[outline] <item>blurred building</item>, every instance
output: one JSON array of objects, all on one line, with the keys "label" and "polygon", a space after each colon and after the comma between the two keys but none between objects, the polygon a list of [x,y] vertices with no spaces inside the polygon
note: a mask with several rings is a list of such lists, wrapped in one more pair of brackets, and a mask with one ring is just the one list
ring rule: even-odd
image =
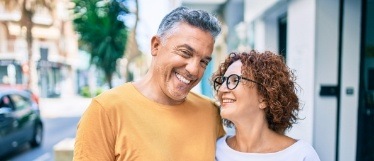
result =
[{"label": "blurred building", "polygon": [[303,89],[298,93],[303,109],[298,116],[305,119],[299,121],[287,135],[306,140],[313,144],[322,161],[351,161],[355,160],[364,161],[374,160],[374,26],[374,0],[368,0],[248,0],[244,0],[244,20],[235,27],[229,30],[237,30],[237,38],[236,49],[241,50],[255,49],[259,51],[270,50],[285,56],[288,66],[296,72],[298,85]]},{"label": "blurred building", "polygon": [[[74,71],[74,59],[77,53],[78,48],[77,39],[71,22],[69,16],[68,6],[70,2],[69,0],[56,1],[57,5],[52,16],[47,9],[42,8],[38,10],[32,20],[35,25],[32,30],[33,42],[32,48],[33,52],[33,57],[31,59],[35,61],[37,73],[36,79],[39,89],[39,95],[42,97],[54,97],[59,96],[64,93],[69,93],[72,85]],[[25,37],[25,29],[20,27],[19,22],[21,17],[20,10],[8,11],[0,3],[0,83],[15,84],[26,84],[27,75],[24,73],[28,70],[27,62],[28,58],[27,51],[27,45]]]}]

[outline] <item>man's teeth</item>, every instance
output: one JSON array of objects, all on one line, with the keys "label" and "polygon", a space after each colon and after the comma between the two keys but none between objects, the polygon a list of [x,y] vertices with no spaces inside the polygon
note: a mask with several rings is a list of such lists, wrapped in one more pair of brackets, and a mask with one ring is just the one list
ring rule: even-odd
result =
[{"label": "man's teeth", "polygon": [[190,80],[188,80],[182,76],[177,73],[176,72],[176,77],[182,82],[188,84],[190,83]]},{"label": "man's teeth", "polygon": [[223,99],[222,102],[225,103],[230,103],[235,102],[235,100],[231,99]]}]

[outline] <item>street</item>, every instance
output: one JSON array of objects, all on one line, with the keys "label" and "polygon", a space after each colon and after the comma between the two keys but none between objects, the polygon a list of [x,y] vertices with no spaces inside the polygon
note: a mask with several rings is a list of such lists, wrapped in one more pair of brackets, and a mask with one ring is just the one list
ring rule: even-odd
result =
[{"label": "street", "polygon": [[0,161],[54,161],[53,146],[60,141],[66,138],[74,138],[76,133],[76,126],[82,114],[86,108],[89,104],[91,100],[90,98],[84,98],[77,96],[68,96],[70,97],[56,98],[40,98],[40,108],[44,124],[44,137],[43,144],[39,147],[32,149],[27,145],[23,145],[16,151],[8,155],[4,158],[0,158]]}]

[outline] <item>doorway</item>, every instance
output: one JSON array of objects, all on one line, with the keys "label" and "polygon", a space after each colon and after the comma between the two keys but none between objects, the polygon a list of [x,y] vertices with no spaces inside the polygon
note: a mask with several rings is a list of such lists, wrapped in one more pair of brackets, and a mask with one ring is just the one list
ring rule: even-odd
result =
[{"label": "doorway", "polygon": [[279,49],[278,53],[283,56],[286,61],[287,55],[287,13],[283,14],[284,15],[279,16],[278,21],[278,33],[279,31],[278,42]]},{"label": "doorway", "polygon": [[360,72],[360,88],[358,120],[358,127],[357,150],[357,156],[356,160],[365,161],[373,161],[374,159],[374,99],[374,0],[363,0],[362,21],[363,22],[362,29],[361,61]]}]

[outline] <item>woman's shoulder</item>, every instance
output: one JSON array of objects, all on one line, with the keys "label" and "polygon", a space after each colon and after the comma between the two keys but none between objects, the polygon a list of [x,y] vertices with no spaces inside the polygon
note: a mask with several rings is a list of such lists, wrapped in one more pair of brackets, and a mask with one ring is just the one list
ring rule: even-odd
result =
[{"label": "woman's shoulder", "polygon": [[226,144],[226,139],[232,136],[228,135],[226,135],[217,140],[216,159],[220,161],[221,160],[225,161],[232,160],[247,160],[254,159],[252,160],[270,161],[274,160],[285,161],[320,161],[319,157],[313,147],[307,142],[303,140],[293,140],[293,144],[292,144],[284,149],[276,152],[264,153],[245,153],[233,150]]},{"label": "woman's shoulder", "polygon": [[317,153],[316,152],[312,145],[308,142],[304,140],[298,140],[290,147],[289,148],[291,153],[299,155],[304,155],[305,160],[308,161],[318,161],[320,160]]},{"label": "woman's shoulder", "polygon": [[296,141],[293,146],[294,146],[299,149],[301,149],[314,150],[314,149],[310,143],[304,140],[296,140]]}]

